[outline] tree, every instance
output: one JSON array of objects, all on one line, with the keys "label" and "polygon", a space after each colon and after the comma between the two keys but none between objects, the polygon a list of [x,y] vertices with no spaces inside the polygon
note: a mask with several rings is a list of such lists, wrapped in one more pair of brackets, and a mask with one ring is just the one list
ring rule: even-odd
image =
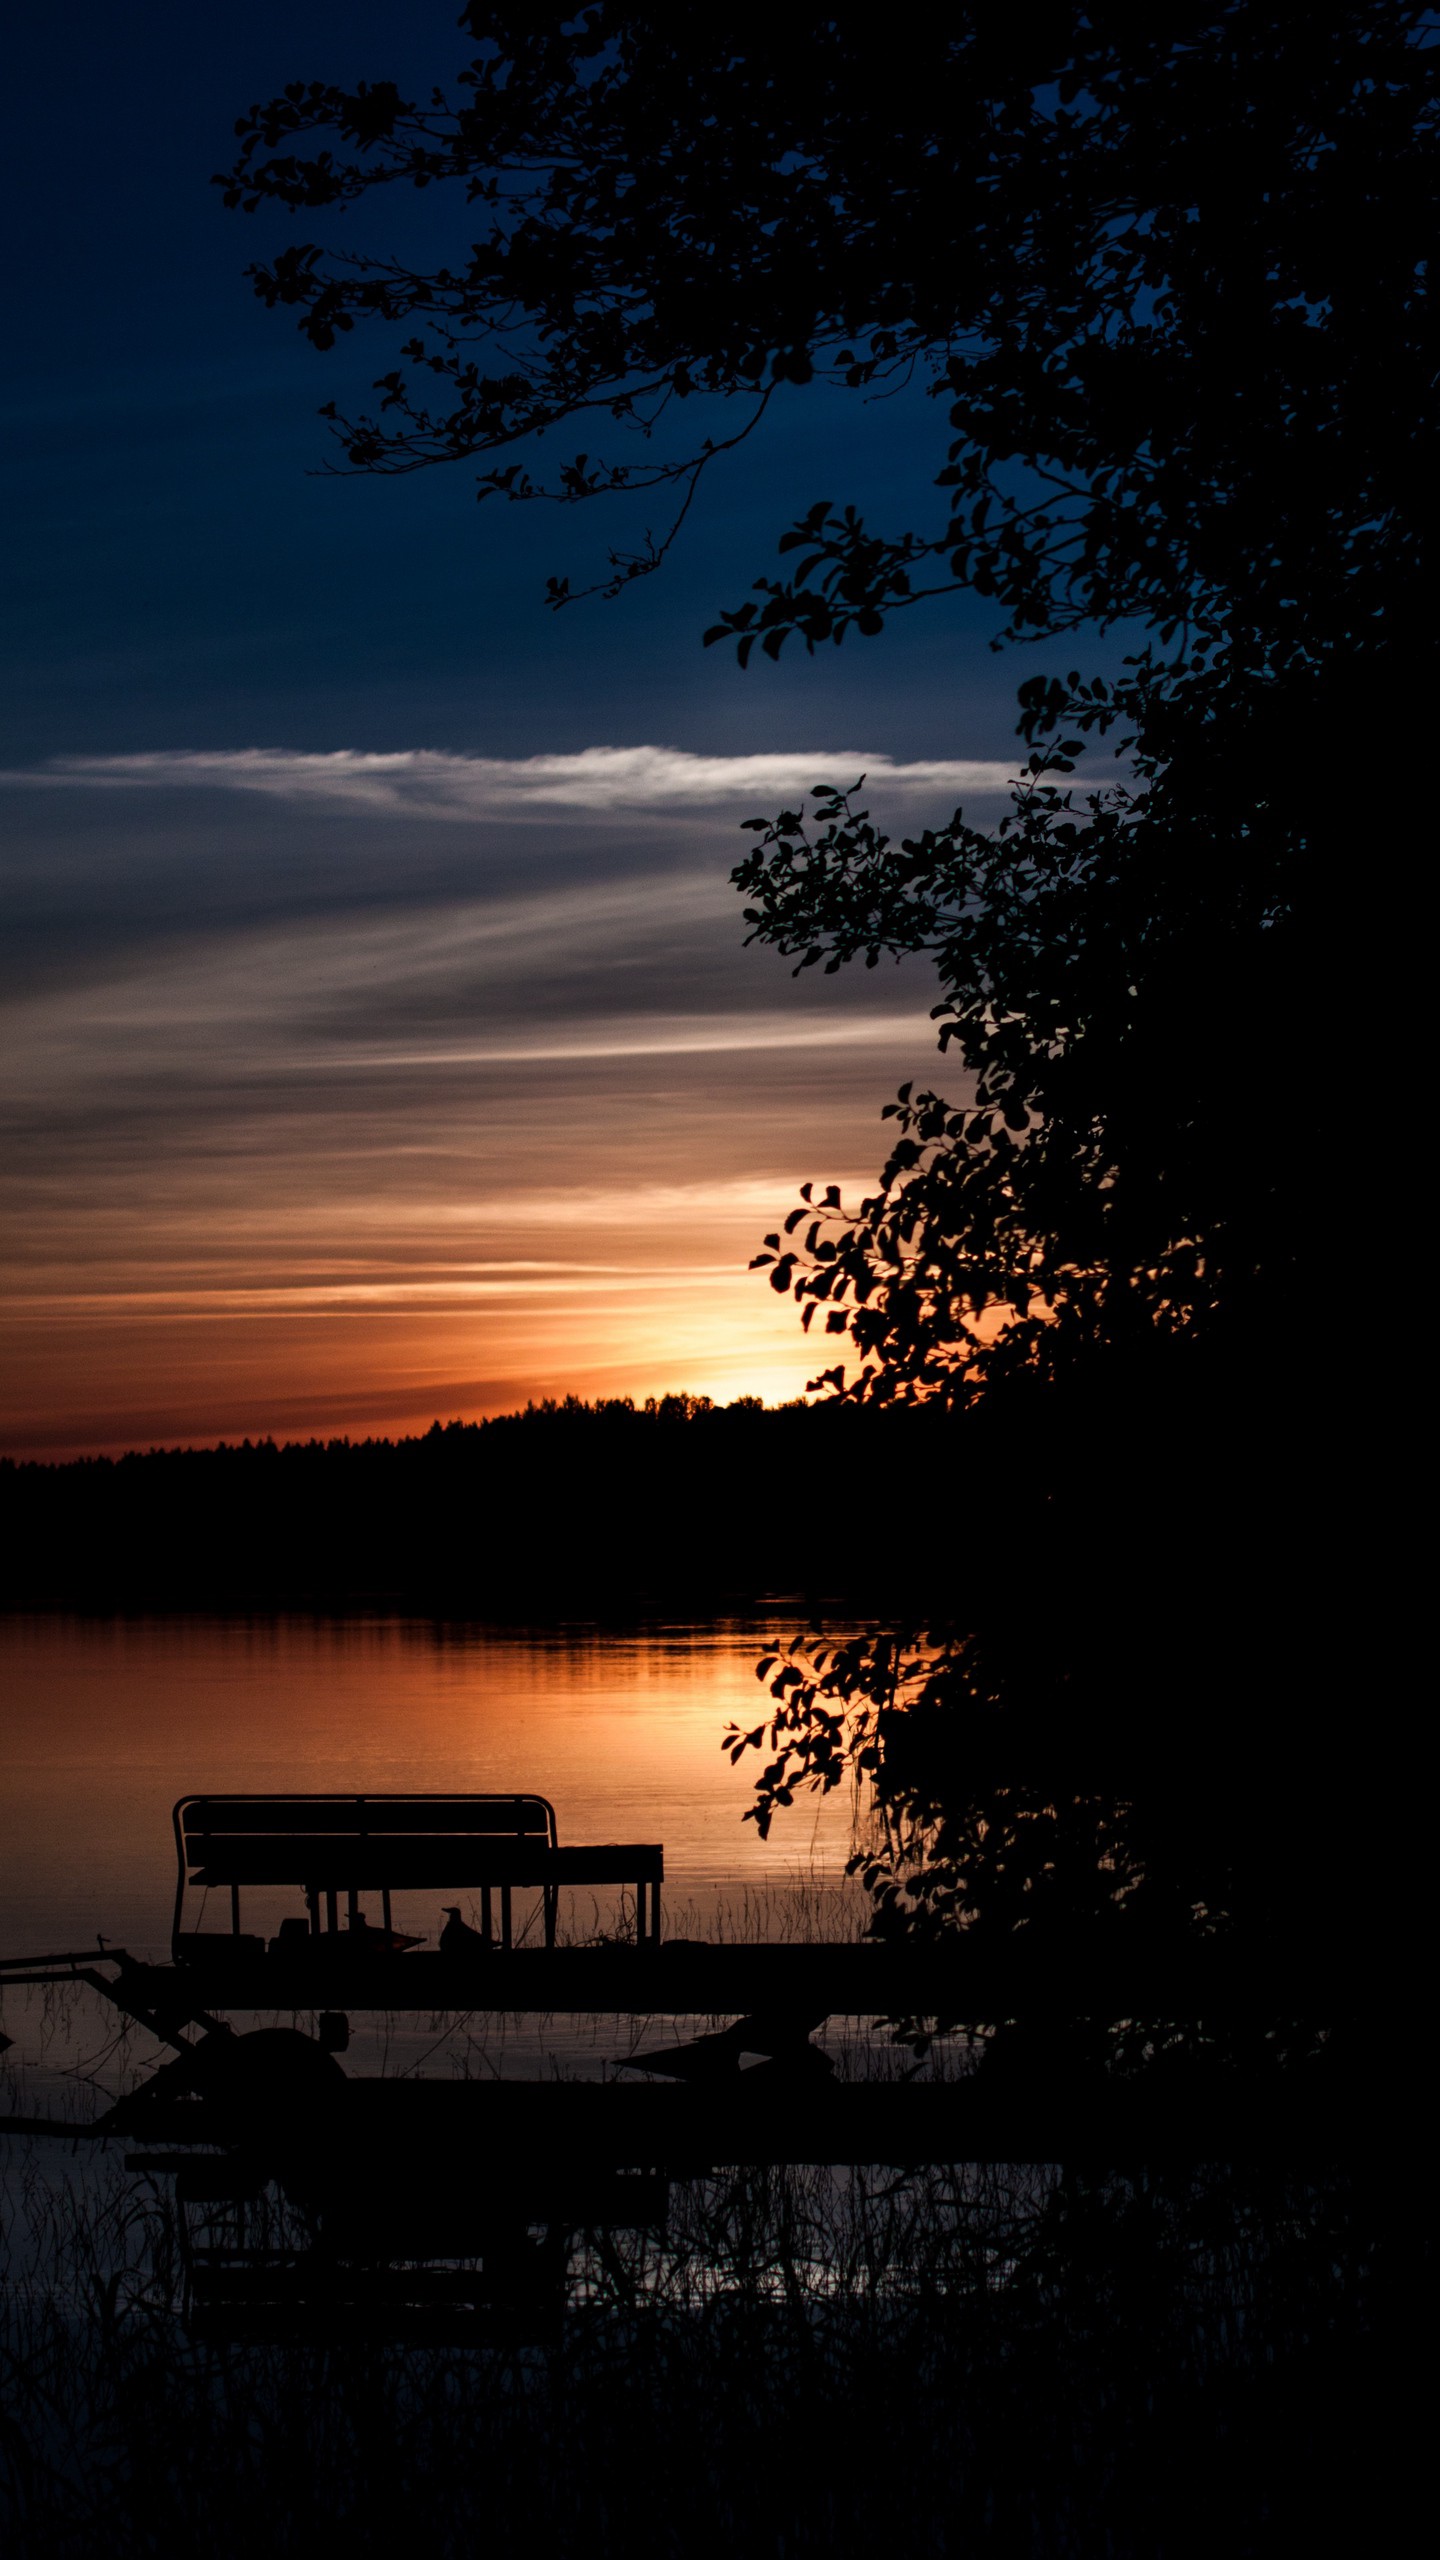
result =
[{"label": "tree", "polygon": [[[761,15],[698,31],[664,13],[598,6],[575,18],[472,6],[461,19],[481,47],[452,104],[300,84],[243,120],[230,201],[314,211],[389,185],[460,184],[481,234],[451,268],[332,258],[301,242],[251,271],[264,300],[291,306],[319,348],[362,320],[416,325],[376,416],[334,423],[349,467],[373,472],[476,459],[482,494],[574,500],[621,488],[672,487],[687,508],[704,475],[782,393],[823,374],[858,391],[922,370],[950,419],[935,523],[877,535],[847,508],[814,504],[780,544],[800,562],[713,626],[745,656],[863,634],[945,586],[993,594],[1005,639],[1131,624],[1151,631],[1119,685],[1039,677],[1020,691],[1035,776],[1000,843],[952,822],[898,849],[829,797],[817,831],[777,822],[739,875],[755,933],[811,963],[929,949],[941,970],[943,1027],[978,1086],[963,1115],[909,1095],[883,1196],[823,1250],[834,1203],[774,1270],[854,1336],[882,1393],[953,1386],[975,1366],[974,1316],[1013,1310],[1002,1359],[1054,1360],[1072,1335],[1185,1326],[1254,1296],[1289,1304],[1318,1169],[1306,1147],[1237,1144],[1237,1121],[1270,1122],[1303,1049],[1332,893],[1317,852],[1340,841],[1353,811],[1333,772],[1336,736],[1395,720],[1425,692],[1434,354],[1426,269],[1436,210],[1436,67],[1430,14],[1406,0],[1304,13],[1242,1],[1149,13],[1042,8],[1016,37],[983,11],[897,40],[857,10],[800,33]],[[533,440],[600,419],[641,443],[638,461],[574,454],[542,488]],[[1072,801],[1062,781],[1089,732],[1129,746],[1132,786]],[[653,569],[671,536],[610,560],[611,587]],[[682,424],[697,397],[740,421],[687,442]],[[1253,1060],[1246,1098],[1216,1087],[1215,1052]],[[301,139],[325,131],[351,147],[299,156]]]},{"label": "tree", "polygon": [[[1335,1307],[1316,1285],[1317,1238],[1337,1217],[1368,1230],[1388,1163],[1372,1132],[1392,1093],[1336,1105],[1318,1086],[1317,1028],[1357,1044],[1394,968],[1391,916],[1357,876],[1372,788],[1351,742],[1410,736],[1430,697],[1438,27],[1416,0],[1327,5],[1038,6],[1016,22],[976,8],[899,30],[849,7],[802,28],[757,10],[701,21],[602,3],[575,16],[472,6],[461,19],[479,49],[451,99],[299,84],[242,120],[231,203],[323,212],[386,186],[459,186],[476,235],[438,270],[293,244],[251,274],[322,350],[363,321],[410,330],[374,415],[331,418],[348,468],[383,472],[470,461],[487,500],[669,491],[670,529],[608,559],[606,592],[654,571],[719,457],[818,378],[863,394],[919,378],[948,422],[929,522],[878,531],[844,503],[809,502],[781,540],[782,565],[704,635],[749,659],[879,634],[890,616],[956,587],[994,598],[998,643],[1122,629],[1133,642],[1120,680],[1040,674],[1019,692],[1030,774],[998,836],[953,819],[895,846],[837,776],[804,811],[779,812],[736,872],[752,933],[811,967],[921,949],[937,962],[941,1031],[967,1081],[959,1101],[902,1090],[894,1152],[871,1199],[805,1198],[765,1248],[770,1276],[860,1357],[825,1374],[847,1393],[979,1404],[992,1459],[987,1523],[1025,1553],[946,1594],[927,1641],[783,1664],[764,1807],[862,1757],[899,1795],[975,1902],[1006,1784],[993,1750],[915,1749],[980,1715],[1010,1735],[1089,1734],[1098,1813],[1065,1871],[1114,1906],[1152,1894],[1214,1926],[1242,1895],[1234,1823],[1166,1861],[1140,1818],[1117,1848],[1114,1815],[1155,1714],[1155,1658],[1208,1609],[1213,1639],[1171,1697],[1192,1714],[1237,1651],[1230,1732],[1251,1727],[1313,1564],[1331,1481],[1315,1471],[1315,1364],[1334,1345]],[[1263,1535],[1255,1456],[1272,1442],[1286,1453],[1267,1495],[1286,1515],[1267,1605],[1237,1563]],[[1125,1544],[1124,1639],[1091,1608],[1106,1540]],[[1003,1898],[1060,1872],[1016,1836]],[[1125,759],[1115,786],[1074,781],[1077,758],[1104,745]],[[588,439],[542,481],[540,434]],[[1025,1626],[1039,1592],[1052,1623],[1043,1644]],[[1274,1791],[1260,1841],[1275,1857]]]}]

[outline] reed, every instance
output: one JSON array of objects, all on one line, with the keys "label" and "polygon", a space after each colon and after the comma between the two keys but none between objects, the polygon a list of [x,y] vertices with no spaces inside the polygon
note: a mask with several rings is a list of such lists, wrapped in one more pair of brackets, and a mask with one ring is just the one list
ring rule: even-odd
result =
[{"label": "reed", "polygon": [[[665,2211],[642,2228],[552,2229],[541,2244],[560,2315],[542,2344],[524,2322],[437,2342],[359,2325],[241,2340],[197,2334],[187,2322],[187,2250],[226,2233],[230,2211],[177,2206],[169,2181],[126,2172],[121,2145],[8,2135],[0,2160],[0,2525],[7,2560],[137,2560],[346,2550],[441,2560],[524,2546],[564,2560],[737,2551],[794,2560],[902,2543],[908,2560],[968,2552],[1155,2560],[1209,2546],[1242,2556],[1344,2533],[1337,2448],[1362,2443],[1374,2394],[1369,2317],[1373,2217],[1367,2181],[1337,2170],[944,2167],[908,2172],[770,2166],[672,2183]],[[350,2063],[408,2073],[604,2075],[642,2034],[635,2021],[518,2022],[446,2015],[363,2022]],[[3,2106],[86,2116],[151,2066],[150,2040],[112,2024],[92,1994],[66,1985],[13,1998]],[[833,1932],[827,1891],[802,1878],[788,1894],[739,1892],[706,1914],[708,1933],[760,1938]],[[914,2064],[875,2021],[843,2021],[826,2038],[842,2076],[900,2073]],[[274,2186],[249,2208],[249,2241],[294,2248],[313,2235]],[[964,2046],[935,2046],[926,2073],[967,2068]],[[425,2180],[419,2159],[382,2164],[386,2178]]]},{"label": "reed", "polygon": [[[663,2224],[631,2232],[573,2230],[560,2236],[565,2315],[551,2344],[419,2345],[350,2332],[239,2343],[192,2337],[185,2328],[183,2215],[163,2187],[54,2144],[18,2143],[9,2152],[0,2319],[0,2484],[8,2552],[37,2560],[91,2560],[91,2555],[308,2553],[335,2534],[367,2554],[417,2542],[442,2557],[523,2544],[552,2554],[702,2553],[728,2542],[775,2555],[847,2552],[900,2533],[908,2552],[1169,2552],[1207,2515],[1231,2551],[1257,2549],[1316,2468],[1335,2480],[1324,2433],[1342,2368],[1353,2418],[1363,2256],[1348,2243],[1353,2202],[1343,2180],[1208,2172],[1108,2175],[956,2167],[903,2175],[769,2167],[675,2186]],[[271,2241],[297,2237],[294,2212],[271,2193],[260,2212]],[[1271,2459],[1256,2475],[1257,2431]]]}]

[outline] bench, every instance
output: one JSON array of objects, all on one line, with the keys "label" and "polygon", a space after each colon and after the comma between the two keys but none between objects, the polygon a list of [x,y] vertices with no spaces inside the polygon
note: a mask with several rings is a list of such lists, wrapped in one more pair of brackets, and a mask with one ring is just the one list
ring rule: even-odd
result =
[{"label": "bench", "polygon": [[[309,1922],[286,1923],[284,1933],[335,1945],[345,1901],[348,1943],[353,1950],[365,1924],[358,1905],[361,1892],[379,1892],[383,1917],[382,1947],[390,1945],[392,1893],[404,1889],[479,1889],[482,1949],[494,1946],[492,1894],[499,1892],[501,1949],[512,1948],[512,1895],[516,1889],[538,1889],[542,1897],[545,1946],[554,1948],[560,1886],[634,1885],[638,1946],[659,1943],[663,1850],[656,1843],[560,1848],[553,1805],[537,1794],[300,1795],[186,1796],[172,1812],[179,1868],[171,1951],[176,1963],[228,1949],[258,1952],[264,1942],[245,1938],[241,1925],[241,1889],[290,1885],[304,1893]],[[185,1931],[187,1891],[228,1893],[230,1932]]]}]

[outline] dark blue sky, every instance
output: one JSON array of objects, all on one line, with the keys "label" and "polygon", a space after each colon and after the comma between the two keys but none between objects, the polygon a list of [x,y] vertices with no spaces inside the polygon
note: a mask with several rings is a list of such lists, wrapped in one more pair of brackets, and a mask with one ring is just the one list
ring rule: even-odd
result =
[{"label": "dark blue sky", "polygon": [[[2,757],[198,745],[450,746],[504,755],[658,737],[693,748],[754,750],[862,730],[897,755],[1006,753],[1019,670],[986,650],[989,607],[933,605],[903,618],[881,641],[746,673],[699,643],[702,627],[774,563],[774,537],[814,497],[864,498],[887,523],[912,521],[942,455],[944,408],[922,398],[867,407],[813,387],[790,392],[761,438],[718,470],[668,569],[610,607],[594,601],[553,616],[541,601],[546,572],[591,570],[622,521],[613,509],[478,508],[464,468],[393,482],[314,479],[328,442],[314,412],[325,398],[359,406],[390,350],[360,334],[323,359],[253,299],[242,268],[283,230],[226,211],[208,178],[231,157],[234,115],[295,76],[393,76],[422,90],[464,60],[447,6],[316,0],[213,11],[156,0],[135,11],[61,3],[19,19],[10,39],[12,93],[27,103],[8,152],[11,391],[5,407],[11,509]],[[467,218],[457,193],[383,202],[381,233],[403,223],[451,243]],[[354,239],[357,221],[324,216],[319,237]]]}]

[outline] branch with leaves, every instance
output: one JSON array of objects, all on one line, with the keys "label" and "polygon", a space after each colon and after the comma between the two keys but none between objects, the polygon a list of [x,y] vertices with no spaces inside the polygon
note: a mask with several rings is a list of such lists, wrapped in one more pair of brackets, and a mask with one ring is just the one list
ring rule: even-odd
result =
[{"label": "branch with leaves", "polygon": [[[455,251],[439,264],[295,240],[253,263],[254,290],[327,352],[364,326],[407,330],[373,413],[327,409],[348,469],[388,472],[480,460],[480,495],[579,497],[696,483],[740,438],[723,415],[821,384],[866,401],[917,384],[947,415],[933,522],[877,534],[852,507],[812,502],[781,543],[801,560],[713,624],[741,655],[876,633],[890,613],[959,586],[996,599],[1002,639],[1135,619],[1188,645],[1248,620],[1287,623],[1297,640],[1339,583],[1377,603],[1412,575],[1406,541],[1432,470],[1429,447],[1382,431],[1375,401],[1417,417],[1433,380],[1427,277],[1436,206],[1437,53],[1431,12],[1410,0],[1336,0],[1303,16],[1248,0],[1131,21],[1066,6],[1041,11],[1017,46],[979,9],[894,29],[848,7],[794,28],[782,17],[735,26],[598,2],[570,20],[475,4],[461,14],[475,50],[448,87],[408,98],[393,81],[298,82],[241,117],[224,199],[252,216],[348,213],[402,191],[459,198]],[[666,555],[663,535],[624,557],[607,581],[551,584],[553,602],[646,573]],[[600,418],[654,453],[597,459],[592,425]],[[575,425],[585,441],[544,474],[533,451]]]}]

